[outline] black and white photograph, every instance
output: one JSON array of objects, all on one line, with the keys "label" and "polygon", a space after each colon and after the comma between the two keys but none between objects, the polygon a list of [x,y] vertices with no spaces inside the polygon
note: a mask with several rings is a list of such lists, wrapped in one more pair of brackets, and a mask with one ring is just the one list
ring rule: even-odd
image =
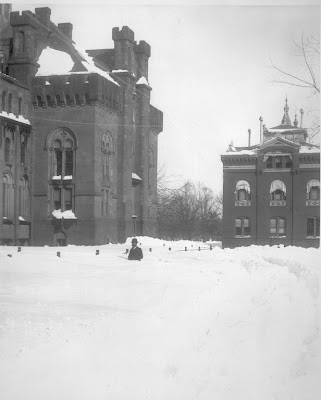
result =
[{"label": "black and white photograph", "polygon": [[19,2],[0,4],[0,219],[0,400],[317,400],[321,397],[320,130],[320,1],[213,0],[87,1]]}]

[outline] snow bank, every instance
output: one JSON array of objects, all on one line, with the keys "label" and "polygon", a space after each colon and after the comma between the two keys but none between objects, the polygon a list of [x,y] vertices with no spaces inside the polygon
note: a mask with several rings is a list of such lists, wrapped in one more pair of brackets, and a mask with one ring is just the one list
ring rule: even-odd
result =
[{"label": "snow bank", "polygon": [[[187,252],[182,251],[186,242],[166,242],[158,239],[137,237],[143,248],[155,243],[152,253],[144,249],[144,258],[141,262],[129,261],[124,253],[131,238],[121,245],[60,247],[61,257],[56,256],[57,248],[47,247],[42,248],[24,247],[18,253],[15,247],[0,247],[0,271],[2,278],[0,297],[0,382],[2,399],[33,400],[53,399],[70,400],[136,399],[171,400],[183,399],[214,400],[317,400],[320,392],[320,250],[289,247],[256,247],[192,251],[199,243],[191,241]],[[100,248],[100,255],[95,255],[96,248]]]}]

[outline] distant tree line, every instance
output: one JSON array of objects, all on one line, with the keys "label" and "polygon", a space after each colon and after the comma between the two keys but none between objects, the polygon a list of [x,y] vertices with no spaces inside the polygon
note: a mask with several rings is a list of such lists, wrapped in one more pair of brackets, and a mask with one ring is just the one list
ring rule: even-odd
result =
[{"label": "distant tree line", "polygon": [[222,200],[222,195],[215,195],[211,189],[200,183],[195,184],[190,181],[184,182],[181,186],[173,188],[166,179],[165,175],[162,170],[158,179],[158,211],[159,233],[160,238],[170,240],[177,240],[181,239],[190,240],[221,240]]}]

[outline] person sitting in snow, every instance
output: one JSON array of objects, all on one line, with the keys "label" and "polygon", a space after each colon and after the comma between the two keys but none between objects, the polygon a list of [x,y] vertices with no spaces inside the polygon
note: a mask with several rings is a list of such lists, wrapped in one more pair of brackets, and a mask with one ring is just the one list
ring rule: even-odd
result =
[{"label": "person sitting in snow", "polygon": [[143,254],[142,249],[137,246],[138,241],[137,240],[136,238],[133,238],[131,242],[132,244],[132,248],[131,248],[128,256],[128,260],[139,260],[139,261],[143,258]]}]

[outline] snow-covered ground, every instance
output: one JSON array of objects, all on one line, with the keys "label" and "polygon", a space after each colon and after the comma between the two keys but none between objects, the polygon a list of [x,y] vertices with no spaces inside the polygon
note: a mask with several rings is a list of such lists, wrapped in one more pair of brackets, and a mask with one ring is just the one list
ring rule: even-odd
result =
[{"label": "snow-covered ground", "polygon": [[215,242],[211,251],[207,244],[184,242],[166,242],[155,239],[140,238],[145,258],[140,262],[127,260],[124,254],[130,244],[89,247],[42,248],[24,247],[20,253],[16,247],[0,247],[0,399],[5,400],[193,400],[319,400],[321,391],[320,343],[320,249],[254,247],[222,250]]}]

